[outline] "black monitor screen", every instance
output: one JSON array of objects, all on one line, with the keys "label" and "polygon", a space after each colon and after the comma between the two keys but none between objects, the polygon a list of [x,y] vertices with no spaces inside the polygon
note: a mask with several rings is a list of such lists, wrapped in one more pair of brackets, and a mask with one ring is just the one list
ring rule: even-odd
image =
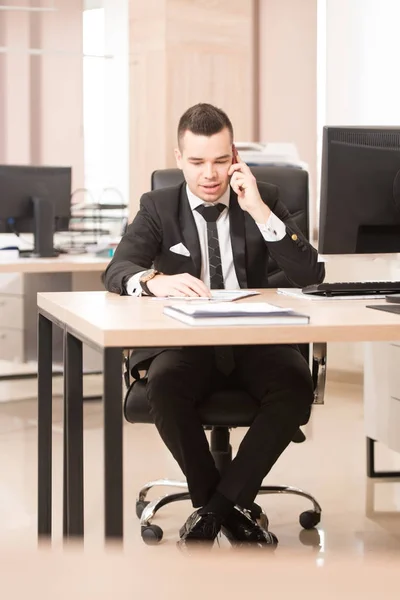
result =
[{"label": "black monitor screen", "polygon": [[319,243],[319,254],[355,254],[400,252],[400,128],[356,127],[324,127],[323,143]]},{"label": "black monitor screen", "polygon": [[63,167],[31,166],[9,165],[0,165],[0,227],[2,231],[17,231],[23,233],[34,231],[34,225],[33,198],[37,198],[50,201],[53,206],[55,222],[55,230],[62,231],[68,229],[71,210],[71,167]]}]

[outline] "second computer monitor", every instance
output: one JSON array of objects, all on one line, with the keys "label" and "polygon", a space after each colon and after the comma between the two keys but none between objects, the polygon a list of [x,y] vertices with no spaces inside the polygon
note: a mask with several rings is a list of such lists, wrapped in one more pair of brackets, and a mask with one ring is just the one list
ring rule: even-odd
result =
[{"label": "second computer monitor", "polygon": [[63,167],[31,166],[17,165],[0,165],[0,231],[18,233],[34,233],[34,247],[32,255],[47,257],[56,255],[53,246],[53,232],[58,231],[68,230],[71,211],[71,167]]},{"label": "second computer monitor", "polygon": [[329,127],[324,127],[323,136],[319,238],[319,254],[344,254],[395,253],[400,252],[400,127]]}]

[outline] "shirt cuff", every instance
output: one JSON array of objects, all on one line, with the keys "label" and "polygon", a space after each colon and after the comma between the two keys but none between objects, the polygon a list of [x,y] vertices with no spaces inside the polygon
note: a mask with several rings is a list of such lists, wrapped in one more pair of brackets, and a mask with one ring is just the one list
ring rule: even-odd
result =
[{"label": "shirt cuff", "polygon": [[256,223],[265,241],[272,242],[281,241],[285,237],[286,233],[286,226],[275,214],[271,212],[270,216],[265,224]]},{"label": "shirt cuff", "polygon": [[128,295],[138,297],[142,295],[146,295],[142,288],[139,280],[145,271],[141,271],[133,276],[127,281],[126,286],[126,291]]}]

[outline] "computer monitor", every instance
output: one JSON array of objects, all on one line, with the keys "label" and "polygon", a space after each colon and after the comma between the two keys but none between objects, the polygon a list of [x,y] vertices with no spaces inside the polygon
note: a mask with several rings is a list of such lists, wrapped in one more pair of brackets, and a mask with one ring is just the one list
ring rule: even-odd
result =
[{"label": "computer monitor", "polygon": [[68,230],[71,213],[71,167],[24,166],[14,165],[0,165],[0,231],[8,233],[34,233],[34,248],[31,256],[49,257],[58,255],[54,249],[53,240],[54,232]]},{"label": "computer monitor", "polygon": [[323,131],[320,216],[319,223],[319,242],[318,249],[320,254],[349,254],[394,253],[400,252],[400,127],[336,127],[326,126]]}]

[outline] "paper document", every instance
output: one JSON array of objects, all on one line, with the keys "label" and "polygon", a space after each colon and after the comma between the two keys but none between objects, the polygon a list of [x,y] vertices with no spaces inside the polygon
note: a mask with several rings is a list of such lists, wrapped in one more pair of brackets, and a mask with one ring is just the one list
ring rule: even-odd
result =
[{"label": "paper document", "polygon": [[253,290],[244,289],[234,290],[229,290],[224,289],[220,290],[211,290],[212,297],[202,297],[194,296],[196,297],[182,296],[154,297],[153,299],[163,300],[167,299],[176,301],[174,300],[191,301],[200,301],[198,302],[209,301],[228,302],[233,301],[252,296],[259,295],[260,292]]},{"label": "paper document", "polygon": [[248,303],[242,303],[235,305],[227,305],[223,303],[219,303],[205,304],[192,302],[184,305],[180,304],[174,304],[170,305],[170,308],[176,309],[186,314],[196,316],[226,315],[229,316],[249,316],[260,315],[267,316],[271,314],[291,314],[294,310],[290,308],[283,308],[266,302]]},{"label": "paper document", "polygon": [[265,302],[249,303],[228,304],[224,302],[199,303],[191,302],[189,303],[176,303],[164,307],[164,314],[182,321],[190,325],[264,325],[291,324],[306,324],[310,321],[308,315],[300,314],[289,308],[283,308]]}]

